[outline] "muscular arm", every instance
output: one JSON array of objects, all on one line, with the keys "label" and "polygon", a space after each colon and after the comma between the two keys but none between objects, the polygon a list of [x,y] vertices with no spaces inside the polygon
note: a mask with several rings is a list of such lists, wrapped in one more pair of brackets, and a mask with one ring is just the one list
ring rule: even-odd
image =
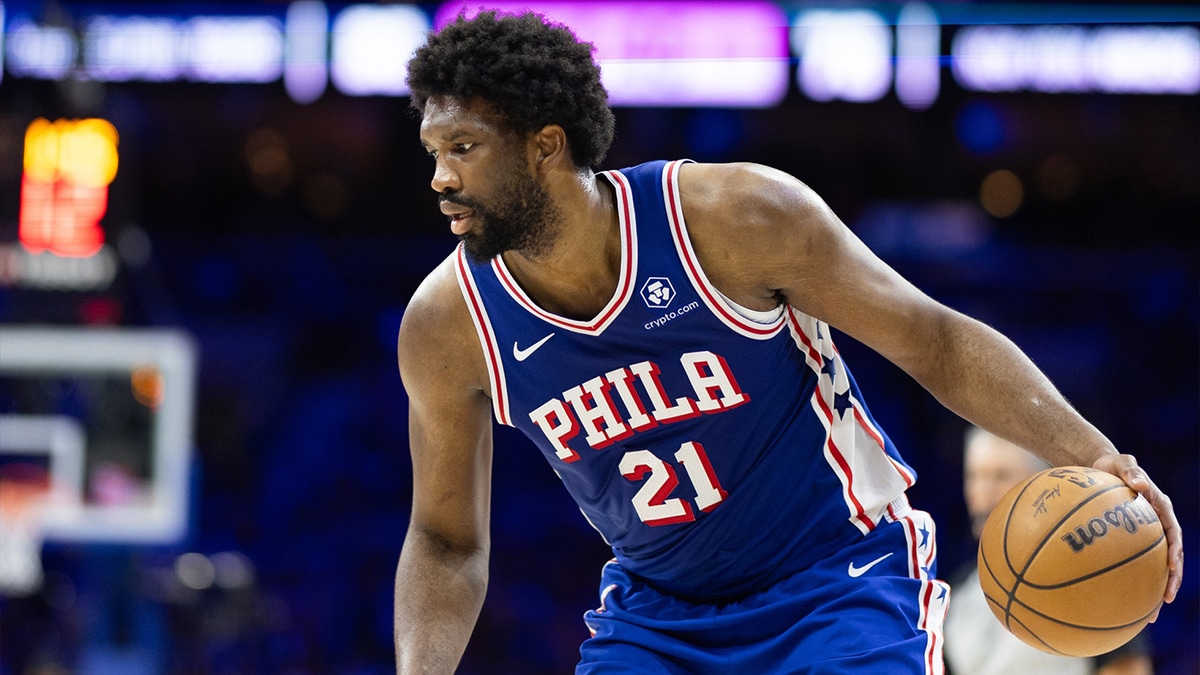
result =
[{"label": "muscular arm", "polygon": [[409,432],[414,478],[412,515],[396,573],[394,633],[398,673],[452,673],[461,658],[479,614],[487,587],[491,449],[491,408],[479,375],[483,372],[482,353],[448,260],[418,290],[405,313],[398,342],[399,369],[409,398]]},{"label": "muscular arm", "polygon": [[1054,465],[1088,465],[1117,475],[1146,497],[1158,512],[1167,533],[1171,571],[1165,598],[1173,601],[1182,577],[1182,536],[1170,500],[1152,482],[1131,455],[1120,454],[1104,435],[1077,413],[1040,370],[1011,341],[993,329],[931,299],[891,269],[850,232],[813,191],[789,175],[757,165],[685,165],[680,174],[682,199],[694,247],[710,279],[729,297],[751,308],[766,309],[781,300],[840,329],[901,367],[949,409],[981,427],[1033,451]]}]

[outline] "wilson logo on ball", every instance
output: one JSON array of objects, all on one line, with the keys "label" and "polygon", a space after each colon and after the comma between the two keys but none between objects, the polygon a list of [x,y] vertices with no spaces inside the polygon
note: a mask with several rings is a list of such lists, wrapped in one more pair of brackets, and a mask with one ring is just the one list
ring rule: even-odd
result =
[{"label": "wilson logo on ball", "polygon": [[1123,530],[1134,535],[1141,525],[1160,522],[1152,509],[1145,501],[1131,500],[1103,512],[1102,516],[1090,518],[1084,525],[1076,527],[1073,533],[1064,534],[1061,539],[1069,545],[1073,552],[1077,553],[1082,551],[1096,540],[1106,535],[1111,531]]},{"label": "wilson logo on ball", "polygon": [[1133,639],[1161,607],[1168,578],[1166,535],[1152,507],[1117,476],[1088,467],[1074,466],[1043,470],[1020,483],[1004,495],[987,519],[981,534],[977,558],[980,584],[991,612],[1012,635],[1033,647],[1051,654],[1084,657],[1106,653]]}]

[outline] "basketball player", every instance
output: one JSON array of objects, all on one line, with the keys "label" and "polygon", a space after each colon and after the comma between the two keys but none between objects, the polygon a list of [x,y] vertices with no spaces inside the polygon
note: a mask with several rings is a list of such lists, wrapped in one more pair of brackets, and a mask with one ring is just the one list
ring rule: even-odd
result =
[{"label": "basketball player", "polygon": [[[973,562],[952,577],[954,594],[945,622],[945,652],[947,669],[956,675],[1005,675],[1016,673],[1023,675],[1152,675],[1153,670],[1146,637],[1139,636],[1114,652],[1092,658],[1075,658],[1048,654],[1026,644],[1008,632],[988,608],[980,585],[977,566]],[[974,538],[978,540],[988,516],[1005,494],[1023,480],[1050,466],[1026,450],[977,427],[970,427],[964,447],[964,495]]]},{"label": "basketball player", "polygon": [[584,618],[592,637],[583,641],[577,673],[932,673],[942,671],[942,622],[949,591],[936,577],[934,524],[904,496],[916,477],[874,418],[833,342],[834,327],[882,353],[965,418],[1036,450],[1051,463],[1091,465],[1121,476],[1154,504],[1168,532],[1172,571],[1166,599],[1179,587],[1181,536],[1170,502],[1138,467],[1077,413],[1008,339],[926,297],[868,251],[804,183],[765,166],[655,162],[619,171],[596,172],[613,136],[613,120],[589,45],[533,14],[503,17],[484,12],[434,33],[408,65],[414,106],[422,115],[420,139],[434,160],[432,186],[461,245],[419,286],[405,314],[398,341],[399,368],[408,393],[415,499],[395,586],[397,666],[401,673],[451,673],[465,650],[488,586],[491,419],[523,430],[534,441],[615,555],[602,571],[599,605]]}]

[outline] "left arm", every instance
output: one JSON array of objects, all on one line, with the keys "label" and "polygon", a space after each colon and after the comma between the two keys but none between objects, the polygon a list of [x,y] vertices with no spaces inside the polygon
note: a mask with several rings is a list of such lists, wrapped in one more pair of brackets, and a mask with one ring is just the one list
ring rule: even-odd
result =
[{"label": "left arm", "polygon": [[1034,452],[1054,465],[1087,465],[1116,475],[1145,497],[1160,516],[1167,538],[1170,573],[1164,600],[1173,601],[1182,577],[1182,534],[1170,500],[1146,475],[1132,455],[1121,454],[1106,437],[1075,410],[1047,378],[1015,344],[995,330],[928,297],[871,252],[808,186],[786,174],[756,165],[685,165],[680,177],[685,211],[694,245],[711,280],[727,295],[751,308],[763,309],[782,300],[854,337],[903,369],[953,412],[971,422]]}]

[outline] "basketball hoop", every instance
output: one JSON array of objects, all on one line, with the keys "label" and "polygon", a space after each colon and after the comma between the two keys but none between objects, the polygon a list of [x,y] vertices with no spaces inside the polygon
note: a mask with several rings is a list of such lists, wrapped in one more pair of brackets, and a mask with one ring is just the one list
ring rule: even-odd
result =
[{"label": "basketball hoop", "polygon": [[6,465],[0,473],[0,595],[19,597],[31,595],[40,589],[43,581],[41,554],[44,538],[42,526],[42,504],[49,493],[50,486],[47,472],[39,466],[27,464]]}]

